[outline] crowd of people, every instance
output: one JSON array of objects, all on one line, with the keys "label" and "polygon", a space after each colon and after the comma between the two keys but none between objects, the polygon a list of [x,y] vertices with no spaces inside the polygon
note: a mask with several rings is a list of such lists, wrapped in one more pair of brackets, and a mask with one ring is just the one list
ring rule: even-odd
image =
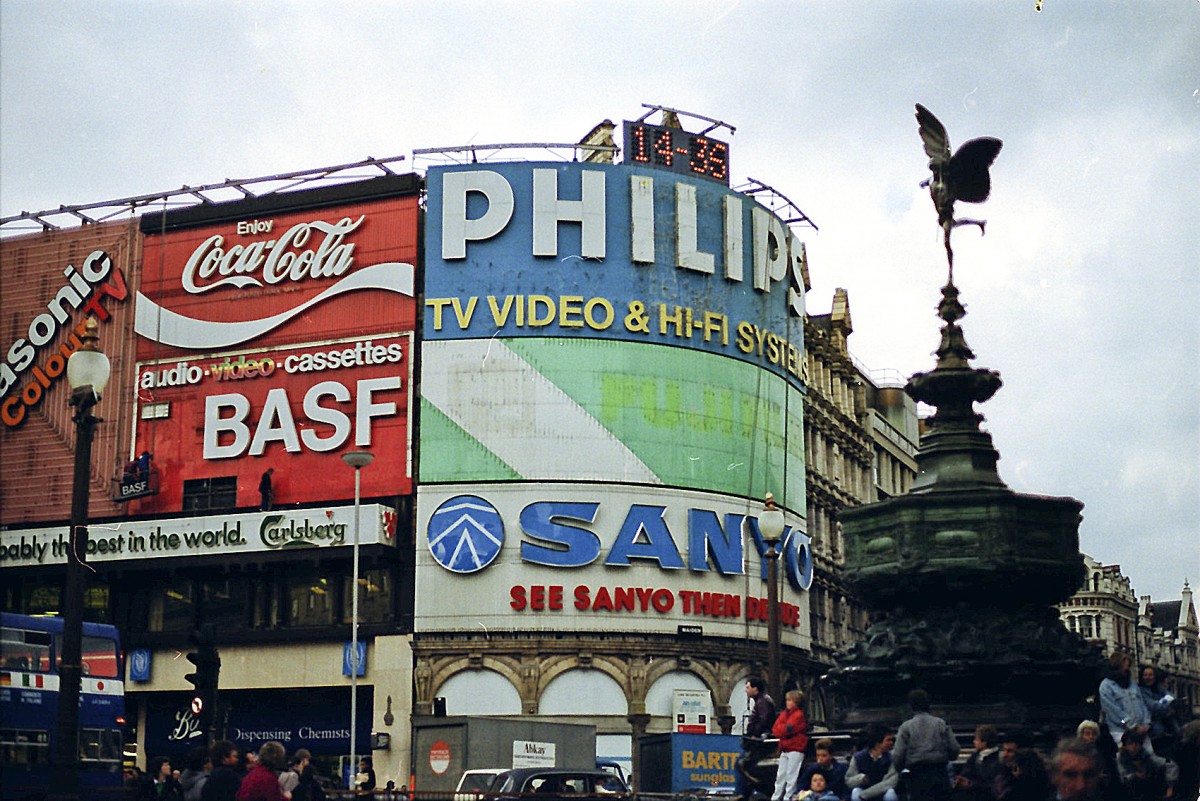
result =
[{"label": "crowd of people", "polygon": [[[218,740],[210,748],[196,747],[188,753],[183,770],[174,769],[169,758],[160,756],[150,760],[145,774],[133,769],[126,772],[127,797],[132,801],[326,801],[325,785],[317,775],[309,750],[300,747],[288,758],[284,745],[275,741],[266,742],[256,751],[240,753],[236,745],[227,740]],[[364,794],[372,794],[376,789],[375,775],[370,757],[360,759],[354,787]],[[409,797],[405,787],[391,796],[398,799]]]},{"label": "crowd of people", "polygon": [[987,724],[975,729],[971,753],[962,760],[958,741],[945,721],[932,714],[929,695],[921,688],[909,694],[912,715],[895,729],[873,725],[863,732],[856,750],[844,759],[835,759],[833,741],[821,738],[810,744],[799,691],[787,692],[785,710],[776,711],[760,680],[748,681],[746,692],[755,707],[747,728],[747,736],[772,736],[779,740],[779,765],[771,801],[1073,801],[1196,801],[1200,792],[1200,720],[1186,722],[1191,712],[1163,689],[1161,671],[1145,665],[1134,679],[1130,657],[1118,653],[1109,661],[1110,673],[1099,686],[1100,721],[1086,720],[1060,741],[1047,761],[1034,747],[1030,733],[1017,729],[1002,732]]}]

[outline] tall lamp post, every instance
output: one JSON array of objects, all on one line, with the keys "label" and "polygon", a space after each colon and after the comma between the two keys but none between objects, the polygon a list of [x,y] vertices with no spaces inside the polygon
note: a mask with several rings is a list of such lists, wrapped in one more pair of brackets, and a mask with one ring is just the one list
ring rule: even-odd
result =
[{"label": "tall lamp post", "polygon": [[767,549],[766,555],[768,562],[768,675],[767,680],[768,692],[776,699],[780,699],[780,662],[778,576],[778,565],[779,553],[777,549],[785,526],[784,515],[776,506],[773,493],[767,493],[765,499],[765,509],[759,514],[758,521],[759,530]]},{"label": "tall lamp post", "polygon": [[87,528],[92,444],[95,427],[102,420],[90,414],[108,383],[111,372],[109,360],[98,348],[98,324],[93,316],[86,321],[81,347],[68,358],[67,378],[71,391],[70,403],[76,410],[73,420],[76,432],[69,542],[61,607],[64,626],[59,671],[59,695],[56,724],[56,735],[51,797],[58,799],[77,799],[79,795],[79,709],[82,675],[82,630],[86,576],[84,572],[89,537]]},{"label": "tall lamp post", "polygon": [[369,465],[375,456],[371,453],[364,451],[350,451],[342,455],[344,462],[355,470],[354,525],[352,552],[352,595],[350,660],[351,676],[350,733],[350,760],[351,789],[353,789],[353,778],[357,772],[358,757],[357,752],[357,681],[359,670],[358,639],[359,607],[359,558],[361,491],[361,469]]}]

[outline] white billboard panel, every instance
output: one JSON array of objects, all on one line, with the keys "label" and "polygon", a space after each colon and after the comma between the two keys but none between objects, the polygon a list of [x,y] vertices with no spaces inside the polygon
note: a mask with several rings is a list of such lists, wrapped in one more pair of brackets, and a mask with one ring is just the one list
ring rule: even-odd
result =
[{"label": "white billboard panel", "polygon": [[[416,576],[416,631],[547,631],[659,633],[714,636],[765,640],[768,602],[766,547],[756,526],[760,503],[708,493],[639,486],[543,482],[423,486],[418,489]],[[779,563],[781,642],[790,647],[807,647],[810,640],[806,590],[812,578],[810,543],[800,518],[788,516]]]},{"label": "white billboard panel", "polygon": [[[354,540],[355,506],[341,504],[318,509],[289,509],[261,512],[218,514],[190,517],[150,519],[110,523],[94,522],[89,525],[87,562],[107,562],[175,557],[214,556],[239,557],[284,550],[350,546]],[[0,567],[65,563],[69,548],[68,527],[64,526],[0,531]],[[397,517],[395,510],[379,504],[362,504],[359,519],[359,543],[394,545]]]}]

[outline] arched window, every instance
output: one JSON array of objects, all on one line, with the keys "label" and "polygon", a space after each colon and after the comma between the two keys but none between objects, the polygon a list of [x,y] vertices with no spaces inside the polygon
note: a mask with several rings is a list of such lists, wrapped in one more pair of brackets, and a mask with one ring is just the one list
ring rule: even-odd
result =
[{"label": "arched window", "polygon": [[522,711],[519,693],[509,680],[495,671],[484,669],[461,671],[454,675],[441,686],[437,694],[446,699],[448,714],[455,715],[467,714],[482,715],[520,715]]}]

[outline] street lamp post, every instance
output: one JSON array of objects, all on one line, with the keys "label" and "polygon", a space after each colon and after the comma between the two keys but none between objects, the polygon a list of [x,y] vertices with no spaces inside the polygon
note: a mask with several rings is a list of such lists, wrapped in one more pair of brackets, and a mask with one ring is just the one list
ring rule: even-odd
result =
[{"label": "street lamp post", "polygon": [[82,676],[82,630],[86,576],[84,572],[88,543],[88,512],[92,443],[95,427],[102,420],[90,414],[107,385],[111,371],[109,360],[98,348],[98,324],[93,316],[87,320],[80,348],[68,358],[67,379],[71,390],[70,405],[77,409],[73,419],[76,430],[72,498],[66,569],[61,608],[64,627],[59,668],[59,685],[54,762],[51,785],[51,797],[58,799],[75,799],[79,797],[79,710]]},{"label": "street lamp post", "polygon": [[359,667],[358,644],[359,604],[359,557],[361,490],[361,469],[369,465],[375,456],[371,453],[364,451],[350,451],[342,455],[344,462],[355,470],[354,525],[352,552],[352,594],[350,659],[351,675],[350,736],[350,764],[351,786],[353,790],[353,778],[357,772],[358,757],[357,752],[357,682]]},{"label": "street lamp post", "polygon": [[784,515],[776,506],[772,492],[766,494],[765,507],[758,517],[759,530],[767,549],[766,556],[768,560],[768,673],[767,682],[768,692],[776,700],[780,699],[781,683],[779,628],[778,567],[779,552],[777,548],[785,527]]}]

